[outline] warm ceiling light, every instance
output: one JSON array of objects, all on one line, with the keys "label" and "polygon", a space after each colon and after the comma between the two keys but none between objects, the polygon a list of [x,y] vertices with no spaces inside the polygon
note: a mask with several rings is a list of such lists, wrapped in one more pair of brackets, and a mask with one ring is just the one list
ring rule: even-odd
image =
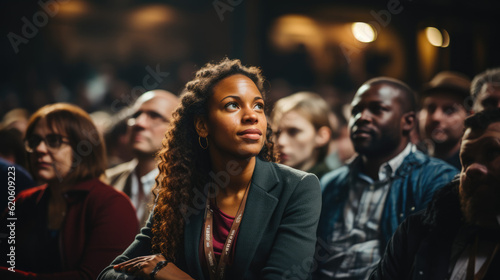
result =
[{"label": "warm ceiling light", "polygon": [[449,46],[450,42],[450,37],[447,31],[443,29],[442,31],[441,31],[434,27],[427,27],[426,30],[426,35],[428,40],[430,44],[436,47],[442,47],[444,48]]},{"label": "warm ceiling light", "polygon": [[359,41],[364,43],[368,43],[373,42],[376,38],[377,35],[375,29],[369,24],[362,22],[356,22],[352,24],[352,32],[355,38]]},{"label": "warm ceiling light", "polygon": [[449,46],[450,42],[450,37],[448,32],[444,29],[442,30],[443,36],[443,45],[442,43],[441,47],[445,48]]}]

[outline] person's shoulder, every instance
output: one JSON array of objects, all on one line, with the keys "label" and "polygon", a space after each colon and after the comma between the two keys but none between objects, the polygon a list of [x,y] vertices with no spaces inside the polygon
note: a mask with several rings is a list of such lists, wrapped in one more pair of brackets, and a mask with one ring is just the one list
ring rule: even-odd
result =
[{"label": "person's shoulder", "polygon": [[33,197],[38,197],[38,195],[39,195],[47,189],[47,185],[45,184],[39,186],[27,189],[22,191],[18,194],[16,199],[19,200],[24,200]]},{"label": "person's shoulder", "polygon": [[423,168],[434,170],[448,171],[451,172],[457,173],[458,169],[443,160],[436,158],[430,156],[418,150],[410,154],[408,159],[411,163],[419,165]]},{"label": "person's shoulder", "polygon": [[133,170],[134,170],[137,165],[137,161],[138,160],[134,159],[128,162],[122,163],[113,167],[109,168],[105,171],[106,177],[110,180],[123,174],[124,173],[129,173]]},{"label": "person's shoulder", "polygon": [[90,188],[89,196],[98,197],[102,200],[117,198],[120,199],[124,198],[128,199],[127,195],[121,191],[115,189],[115,188],[99,179],[100,178],[96,178],[83,183],[88,184],[89,184]]},{"label": "person's shoulder", "polygon": [[304,177],[307,176],[314,176],[314,174],[293,168],[283,164],[271,162],[272,166],[275,168],[276,172],[282,176],[286,177],[299,179]]},{"label": "person's shoulder", "polygon": [[338,168],[327,173],[321,178],[320,183],[323,190],[329,185],[333,183],[336,184],[341,181],[342,181],[346,180],[349,174],[350,170],[349,165],[345,165]]}]

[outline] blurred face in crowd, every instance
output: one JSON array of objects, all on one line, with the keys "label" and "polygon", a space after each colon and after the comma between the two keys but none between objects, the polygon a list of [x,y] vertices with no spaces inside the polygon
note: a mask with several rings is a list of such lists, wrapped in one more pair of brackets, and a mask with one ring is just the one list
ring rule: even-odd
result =
[{"label": "blurred face in crowd", "polygon": [[58,131],[49,127],[45,119],[41,118],[36,125],[31,135],[26,140],[26,146],[29,153],[29,158],[34,177],[42,182],[51,183],[61,182],[68,174],[72,167],[73,155],[73,151],[68,139],[64,132]]},{"label": "blurred face in crowd", "polygon": [[283,114],[276,124],[274,124],[273,131],[275,131],[275,146],[279,152],[280,162],[294,168],[306,171],[313,167],[316,163],[318,157],[317,152],[317,148],[327,144],[329,138],[322,137],[315,128],[312,123],[298,112],[293,110]]},{"label": "blurred face in crowd", "polygon": [[130,120],[129,118],[129,124],[131,128],[130,140],[133,151],[138,155],[153,156],[161,146],[162,140],[171,120],[173,112],[179,103],[177,97],[162,91],[153,91],[146,93],[139,98],[135,107],[138,107]]},{"label": "blurred face in crowd", "polygon": [[491,123],[484,131],[474,131],[469,128],[465,131],[462,141],[460,156],[462,164],[462,169],[460,175],[460,194],[462,210],[467,221],[471,223],[482,225],[491,225],[498,226],[500,221],[497,220],[500,213],[500,122]]},{"label": "blurred face in crowd", "polygon": [[434,94],[424,98],[422,108],[419,115],[420,132],[423,138],[430,140],[437,145],[456,145],[461,139],[464,129],[464,121],[467,116],[467,112],[458,99],[446,94]]},{"label": "blurred face in crowd", "polygon": [[[356,94],[351,104],[351,117],[349,121],[350,132],[350,136],[356,151],[361,154],[370,157],[382,157],[391,156],[394,151],[407,143],[403,141],[404,116],[401,104],[402,93],[396,88],[389,84],[383,83],[366,84],[361,87]],[[410,128],[404,128],[409,131]]]},{"label": "blurred face in crowd", "polygon": [[255,156],[259,154],[266,140],[267,126],[267,120],[264,111],[264,101],[261,93],[253,81],[245,75],[237,74],[225,78],[218,82],[213,88],[213,95],[209,98],[208,107],[208,116],[198,118],[195,124],[199,135],[208,139],[209,152],[212,158],[223,159],[245,159]]},{"label": "blurred face in crowd", "polygon": [[478,112],[489,109],[500,108],[500,83],[485,83],[475,99],[474,104],[473,111]]}]

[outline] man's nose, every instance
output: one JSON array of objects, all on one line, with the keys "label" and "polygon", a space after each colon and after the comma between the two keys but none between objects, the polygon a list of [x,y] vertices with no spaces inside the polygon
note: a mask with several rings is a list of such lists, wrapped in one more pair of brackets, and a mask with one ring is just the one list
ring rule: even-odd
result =
[{"label": "man's nose", "polygon": [[441,121],[443,118],[444,114],[442,110],[440,109],[436,109],[431,115],[431,119],[434,121]]},{"label": "man's nose", "polygon": [[133,118],[129,121],[129,125],[134,126],[142,127],[146,127],[147,126],[149,122],[148,119],[147,114],[142,113],[134,118]]},{"label": "man's nose", "polygon": [[467,167],[465,171],[466,175],[469,179],[478,179],[488,174],[488,170],[486,166],[484,164],[478,163],[473,163]]}]

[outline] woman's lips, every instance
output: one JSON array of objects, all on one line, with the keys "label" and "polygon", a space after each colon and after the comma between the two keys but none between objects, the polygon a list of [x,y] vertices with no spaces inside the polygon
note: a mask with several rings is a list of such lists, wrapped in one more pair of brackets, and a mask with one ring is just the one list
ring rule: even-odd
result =
[{"label": "woman's lips", "polygon": [[289,159],[290,158],[289,155],[285,154],[284,155],[283,153],[279,155],[279,157],[281,161],[285,161]]},{"label": "woman's lips", "polygon": [[36,165],[36,167],[41,168],[47,168],[52,167],[52,164],[51,164],[47,162],[37,162]]},{"label": "woman's lips", "polygon": [[246,139],[254,140],[258,140],[261,138],[262,134],[262,133],[260,130],[256,129],[248,129],[238,133],[239,136]]}]

